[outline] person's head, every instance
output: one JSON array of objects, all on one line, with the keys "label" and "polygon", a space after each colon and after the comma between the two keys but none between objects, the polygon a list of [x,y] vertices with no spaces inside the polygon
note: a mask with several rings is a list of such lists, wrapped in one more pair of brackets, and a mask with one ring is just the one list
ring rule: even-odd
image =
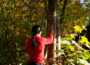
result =
[{"label": "person's head", "polygon": [[38,25],[34,25],[32,28],[32,36],[34,36],[38,34],[41,35],[41,27]]},{"label": "person's head", "polygon": [[36,25],[32,27],[32,33],[33,39],[31,45],[32,50],[34,47],[35,49],[36,44],[35,39],[35,35],[37,35],[37,33],[40,37],[41,33],[41,27],[38,25]]}]

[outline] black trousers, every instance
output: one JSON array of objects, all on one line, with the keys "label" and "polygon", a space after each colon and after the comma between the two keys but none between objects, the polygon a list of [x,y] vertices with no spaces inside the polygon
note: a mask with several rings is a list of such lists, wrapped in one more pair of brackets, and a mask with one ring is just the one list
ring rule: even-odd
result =
[{"label": "black trousers", "polygon": [[43,64],[32,62],[27,62],[27,65],[43,65]]}]

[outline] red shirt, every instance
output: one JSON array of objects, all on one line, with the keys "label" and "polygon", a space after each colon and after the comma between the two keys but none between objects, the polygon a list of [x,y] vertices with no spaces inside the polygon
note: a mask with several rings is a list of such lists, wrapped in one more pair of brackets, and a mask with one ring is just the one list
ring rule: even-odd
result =
[{"label": "red shirt", "polygon": [[[28,41],[27,39],[26,49],[27,47],[27,52],[29,56],[28,62],[33,62],[40,63],[44,63],[44,49],[45,45],[50,44],[54,43],[53,42],[53,33],[50,33],[49,38],[46,38],[40,37],[37,35],[35,36],[36,38],[35,37],[36,41],[35,40],[36,44],[35,48],[32,49],[31,47],[31,43],[33,38],[32,36]],[[38,40],[38,41],[37,42],[37,40]]]}]

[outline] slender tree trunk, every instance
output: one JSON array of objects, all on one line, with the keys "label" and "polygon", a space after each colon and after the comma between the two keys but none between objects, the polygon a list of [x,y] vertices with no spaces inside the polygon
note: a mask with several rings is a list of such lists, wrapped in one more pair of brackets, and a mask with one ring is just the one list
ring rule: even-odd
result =
[{"label": "slender tree trunk", "polygon": [[8,52],[10,48],[9,47],[8,34],[8,28],[7,24],[8,24],[7,20],[4,21],[7,23],[4,24],[5,28],[5,40],[6,44],[5,49],[7,50],[5,50],[6,62],[7,60],[9,65],[10,61],[11,60],[8,60],[10,56],[9,53],[6,52]]},{"label": "slender tree trunk", "polygon": [[[60,29],[60,22],[59,9],[59,1],[61,0],[56,0],[56,6],[55,4],[56,13],[57,25],[57,36],[58,46],[58,50],[62,49],[61,48],[61,43],[59,42],[61,42]],[[60,52],[58,52],[59,57],[60,56]]]},{"label": "slender tree trunk", "polygon": [[60,26],[62,24],[64,17],[66,6],[66,5],[68,1],[69,0],[64,0],[64,4],[62,9],[62,13],[60,19]]},{"label": "slender tree trunk", "polygon": [[[56,9],[55,7],[54,16],[54,47],[53,45],[54,48],[52,49],[56,50],[56,41],[57,43],[56,34],[56,22],[57,24],[56,19]],[[53,58],[57,57],[56,56],[56,52],[53,53]],[[55,3],[55,5],[56,5],[56,4]]]},{"label": "slender tree trunk", "polygon": [[[59,32],[60,34],[60,29],[59,16],[59,6],[58,8],[59,4],[59,0],[55,0],[55,4],[54,8],[55,6],[54,15],[54,50],[57,50],[56,45],[57,41],[59,43],[57,44],[60,45],[59,40],[60,40],[58,36],[60,35]],[[56,53],[55,51],[53,55],[55,55],[53,57],[55,58],[56,57]],[[59,47],[58,45],[58,49]]]},{"label": "slender tree trunk", "polygon": [[[60,29],[60,23],[59,10],[59,6],[60,0],[55,0],[55,5],[54,18],[54,34],[55,32],[54,37],[54,50],[57,50],[56,48],[56,44],[58,41],[58,49],[59,51],[61,48],[61,43],[59,42],[61,42]],[[54,51],[54,59],[56,57],[56,53]],[[59,57],[60,56],[60,52],[58,52]]]},{"label": "slender tree trunk", "polygon": [[86,36],[88,39],[90,43],[90,22],[88,26],[87,27],[87,31]]}]

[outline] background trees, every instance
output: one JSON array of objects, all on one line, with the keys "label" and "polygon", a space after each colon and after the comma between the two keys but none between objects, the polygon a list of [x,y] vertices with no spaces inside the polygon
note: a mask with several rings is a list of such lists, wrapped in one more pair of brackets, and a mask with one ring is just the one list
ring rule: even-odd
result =
[{"label": "background trees", "polygon": [[[36,24],[38,24],[42,26],[43,33],[42,36],[47,37],[46,34],[50,32],[53,29],[57,29],[53,31],[61,30],[60,31],[61,37],[63,38],[68,36],[73,33],[75,33],[74,31],[73,27],[76,25],[82,26],[83,25],[88,26],[88,24],[90,20],[90,12],[89,14],[90,10],[89,7],[86,7],[87,6],[89,6],[89,4],[87,4],[85,5],[86,2],[88,2],[88,0],[85,0],[85,3],[79,3],[81,2],[74,0],[62,0],[58,1],[54,0],[50,1],[51,0],[0,0],[0,63],[4,65],[9,64],[13,65],[20,64],[20,63],[25,64],[28,57],[25,51],[26,47],[25,48],[26,42],[26,41],[31,35],[31,27]],[[66,54],[65,60],[63,57],[63,61],[67,62],[66,61],[66,56],[68,60],[68,56]],[[53,57],[52,56],[50,52],[52,50],[49,50],[49,56]],[[60,29],[57,27],[60,22]],[[68,46],[72,49],[74,47],[70,46]],[[69,52],[65,52],[69,54],[72,50]],[[47,47],[49,48],[53,48],[52,45],[51,47]],[[55,11],[56,13],[56,19],[55,16]],[[58,36],[59,35],[56,35],[56,39]],[[73,51],[74,53],[77,49],[74,51]],[[57,42],[56,40],[55,45]],[[66,49],[61,48],[64,50]],[[78,33],[76,33],[76,34],[80,34]],[[73,53],[72,56],[73,58]],[[60,21],[59,19],[60,17]],[[49,28],[50,27],[52,28]],[[90,63],[90,60],[89,61]]]}]

